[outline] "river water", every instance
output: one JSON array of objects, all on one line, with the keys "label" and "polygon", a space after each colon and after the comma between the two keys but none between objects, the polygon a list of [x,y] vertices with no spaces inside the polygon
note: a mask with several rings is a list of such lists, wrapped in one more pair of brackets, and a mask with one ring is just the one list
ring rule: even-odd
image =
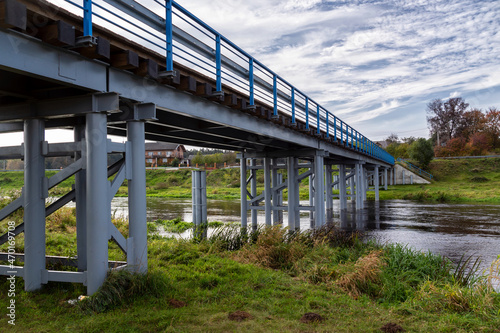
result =
[{"label": "river water", "polygon": [[[378,202],[368,201],[364,210],[358,213],[350,204],[344,214],[339,214],[338,201],[334,201],[334,213],[333,222],[342,228],[366,231],[370,237],[375,237],[378,241],[405,244],[417,250],[430,251],[447,257],[457,262],[463,254],[482,257],[481,269],[489,268],[490,264],[500,255],[500,206],[493,205],[447,204],[434,204],[415,202],[403,200],[387,200]],[[148,221],[153,221],[157,219],[171,219],[179,217],[184,221],[192,221],[191,199],[147,198]],[[240,206],[239,200],[207,200],[208,221],[239,222]],[[114,213],[119,215],[126,214],[127,198],[115,198],[112,205]],[[303,230],[310,227],[309,213],[301,213],[301,226]],[[258,223],[263,224],[265,220],[263,211],[258,211]],[[284,211],[284,220],[286,226],[287,216]],[[189,233],[185,233],[182,237],[188,237]],[[305,201],[300,204],[309,205]]]}]

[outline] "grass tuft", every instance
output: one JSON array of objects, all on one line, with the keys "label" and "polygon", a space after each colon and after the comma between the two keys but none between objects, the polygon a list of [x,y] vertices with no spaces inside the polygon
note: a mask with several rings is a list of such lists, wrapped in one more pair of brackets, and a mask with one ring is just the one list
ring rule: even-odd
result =
[{"label": "grass tuft", "polygon": [[87,312],[102,313],[121,305],[125,302],[129,302],[136,298],[143,296],[150,297],[160,297],[166,292],[167,284],[163,275],[158,272],[149,272],[146,274],[134,274],[126,270],[121,270],[117,271],[110,271],[104,283],[94,295],[84,298],[78,305],[82,311]]}]

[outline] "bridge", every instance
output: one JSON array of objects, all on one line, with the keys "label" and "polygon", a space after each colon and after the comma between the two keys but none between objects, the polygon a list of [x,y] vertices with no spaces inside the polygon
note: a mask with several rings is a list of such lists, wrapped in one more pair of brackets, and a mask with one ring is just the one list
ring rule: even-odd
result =
[{"label": "bridge", "polygon": [[[146,187],[144,158],[145,139],[238,151],[241,169],[241,227],[257,227],[257,210],[264,210],[266,225],[278,224],[286,210],[289,230],[298,230],[301,210],[311,213],[311,227],[322,227],[331,215],[335,195],[340,201],[340,210],[346,209],[348,200],[354,200],[356,209],[362,209],[367,190],[373,190],[378,201],[379,186],[388,186],[394,158],[348,124],[174,1],[157,1],[109,0],[0,0],[0,133],[24,132],[24,145],[0,148],[0,159],[24,159],[25,180],[22,196],[0,211],[1,221],[20,208],[24,208],[24,224],[9,226],[9,232],[0,238],[0,244],[11,242],[17,234],[24,232],[25,254],[3,253],[0,260],[23,259],[24,266],[1,265],[0,274],[22,276],[28,291],[38,289],[49,281],[77,282],[86,285],[88,294],[96,292],[103,282],[109,269],[129,269],[135,272],[147,272]],[[45,217],[71,201],[76,201],[77,235],[77,257],[64,262],[72,261],[79,271],[58,271],[46,269],[46,261],[64,259],[45,256]],[[111,200],[126,179],[129,196],[129,233],[126,239],[111,222]],[[45,177],[44,159],[52,156],[73,156],[75,162],[50,178]],[[46,207],[47,191],[69,177],[75,177],[74,189]],[[48,144],[45,140],[45,130],[54,128],[74,130],[74,142]],[[113,263],[108,260],[108,242],[111,238],[127,255],[127,263]],[[310,204],[306,206],[299,203],[299,183],[309,177]],[[257,193],[257,169],[264,170],[264,192]],[[122,159],[108,166],[107,157],[109,153],[121,153]],[[126,137],[124,143],[112,142],[107,135]],[[288,202],[284,203],[282,197],[284,189],[288,191]],[[334,187],[340,191],[338,195],[333,194]]]}]

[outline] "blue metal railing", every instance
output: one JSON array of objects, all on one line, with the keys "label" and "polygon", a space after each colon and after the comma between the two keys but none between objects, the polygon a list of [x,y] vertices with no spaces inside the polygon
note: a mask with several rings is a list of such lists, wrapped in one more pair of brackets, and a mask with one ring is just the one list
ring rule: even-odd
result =
[{"label": "blue metal railing", "polygon": [[414,172],[429,179],[433,179],[433,175],[426,171],[421,169],[408,161],[400,158],[397,158],[397,161],[405,164],[409,170]]},{"label": "blue metal railing", "polygon": [[223,85],[249,96],[250,108],[258,102],[271,106],[275,117],[280,112],[291,115],[292,125],[300,121],[305,123],[307,129],[314,129],[316,134],[323,134],[346,146],[393,165],[395,159],[388,153],[294,86],[173,0],[158,0],[148,1],[148,7],[139,0],[78,0],[64,0],[82,13],[84,32],[84,36],[92,36],[92,25],[97,24],[106,28],[117,29],[126,37],[140,43],[156,52],[164,54],[166,72],[174,71],[174,61],[194,69],[215,79],[217,92],[221,92]]}]

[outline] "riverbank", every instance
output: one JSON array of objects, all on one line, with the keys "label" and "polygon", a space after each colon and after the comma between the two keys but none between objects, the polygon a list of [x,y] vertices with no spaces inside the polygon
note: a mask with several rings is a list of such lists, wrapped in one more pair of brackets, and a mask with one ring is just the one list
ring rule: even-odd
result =
[{"label": "riverbank", "polygon": [[[439,159],[432,161],[429,167],[429,172],[433,174],[434,178],[431,184],[423,185],[407,185],[389,186],[387,191],[380,191],[380,198],[383,200],[396,199],[413,200],[433,202],[464,203],[491,204],[500,204],[500,158],[484,158],[480,159],[457,159],[451,160]],[[369,197],[374,196],[370,192]]]},{"label": "riverbank", "polygon": [[[389,186],[387,191],[380,190],[380,198],[384,200],[397,199],[435,202],[500,204],[500,158],[477,159],[435,160],[430,163],[429,170],[434,176],[432,183],[427,185],[407,185]],[[159,170],[146,170],[147,196],[152,197],[179,198],[191,198],[191,169],[181,169],[173,171],[159,169]],[[240,199],[240,172],[238,168],[229,168],[207,171],[207,199]],[[23,185],[23,172],[17,171],[0,173],[0,193],[4,194],[13,190],[19,190]],[[49,192],[55,196],[61,195],[69,191],[74,181],[70,178]],[[308,178],[302,181],[299,191],[301,199],[308,199]],[[117,196],[127,196],[126,182],[119,190]],[[262,170],[258,170],[257,175],[259,185],[263,183],[263,175]],[[368,192],[367,199],[374,200],[374,192]],[[56,171],[46,171],[47,177],[54,175]],[[287,189],[284,193],[285,201],[287,197]],[[264,187],[259,187],[258,192],[262,191]]]},{"label": "riverbank", "polygon": [[[152,233],[148,236],[149,272],[146,276],[132,276],[126,273],[112,273],[98,294],[74,305],[70,304],[86,291],[82,285],[65,283],[50,283],[38,293],[24,293],[22,280],[17,278],[16,309],[16,326],[9,326],[5,315],[0,316],[0,326],[7,327],[13,332],[59,332],[63,331],[86,332],[134,332],[139,331],[160,332],[226,332],[230,331],[267,332],[329,331],[342,332],[368,332],[375,331],[398,332],[390,329],[400,328],[410,332],[465,331],[497,332],[500,325],[500,295],[489,290],[486,278],[473,288],[462,273],[450,274],[451,263],[439,256],[413,251],[398,245],[384,245],[363,241],[362,235],[346,233],[334,228],[324,229],[314,234],[305,233],[292,237],[280,227],[263,229],[249,238],[241,237],[238,227],[226,227],[218,230],[210,239],[200,242],[185,240],[160,238]],[[70,214],[51,219],[47,246],[50,253],[63,245],[71,250],[72,219]],[[8,282],[4,279],[0,283],[0,309],[5,309],[10,299],[7,294]],[[123,259],[112,249],[109,257],[117,261]],[[114,221],[121,230],[122,222]]]}]

